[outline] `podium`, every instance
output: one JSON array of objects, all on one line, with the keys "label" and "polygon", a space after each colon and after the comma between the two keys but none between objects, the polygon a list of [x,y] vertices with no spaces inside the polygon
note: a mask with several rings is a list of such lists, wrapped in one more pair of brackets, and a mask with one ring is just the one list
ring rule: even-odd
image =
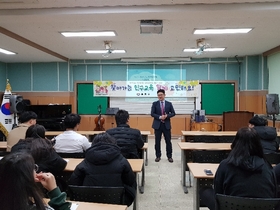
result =
[{"label": "podium", "polygon": [[231,112],[223,112],[223,131],[236,131],[240,129],[242,127],[248,127],[249,120],[254,116],[254,112],[242,111],[233,111]]},{"label": "podium", "polygon": [[191,122],[191,131],[218,131],[219,129],[219,125],[217,123],[211,122]]}]

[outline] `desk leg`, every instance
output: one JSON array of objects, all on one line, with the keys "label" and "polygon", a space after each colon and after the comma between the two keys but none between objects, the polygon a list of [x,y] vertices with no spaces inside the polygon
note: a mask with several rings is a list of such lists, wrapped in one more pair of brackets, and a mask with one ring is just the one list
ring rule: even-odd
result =
[{"label": "desk leg", "polygon": [[194,188],[193,195],[193,209],[195,210],[199,210],[200,204],[199,189],[199,179],[195,178],[194,179],[194,186],[193,190]]},{"label": "desk leg", "polygon": [[[143,157],[145,164],[145,166],[148,166],[148,149],[149,148],[145,149],[145,159],[144,159],[144,155],[141,157]],[[148,135],[141,135],[142,138],[145,143],[148,143]]]},{"label": "desk leg", "polygon": [[[136,193],[135,198],[133,204],[133,210],[137,210],[138,208],[138,192],[136,189]],[[138,173],[135,173],[136,178],[137,176],[138,176]],[[137,183],[137,186],[138,184],[137,177],[136,179]]]},{"label": "desk leg", "polygon": [[145,178],[145,167],[143,164],[142,171],[141,183],[139,183],[139,191],[142,195],[144,192]]},{"label": "desk leg", "polygon": [[181,168],[181,180],[184,192],[184,193],[188,193],[188,190],[186,186],[186,158],[185,151],[183,150],[181,150],[181,165],[182,163]]},{"label": "desk leg", "polygon": [[145,154],[146,152],[145,157],[146,155],[145,160],[145,166],[148,166],[148,149],[149,148],[145,149]]}]

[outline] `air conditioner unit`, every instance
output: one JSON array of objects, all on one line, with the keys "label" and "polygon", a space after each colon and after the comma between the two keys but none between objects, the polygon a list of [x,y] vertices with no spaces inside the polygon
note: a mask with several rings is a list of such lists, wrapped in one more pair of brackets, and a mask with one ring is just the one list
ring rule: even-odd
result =
[{"label": "air conditioner unit", "polygon": [[143,34],[162,34],[163,24],[162,25],[162,20],[141,20],[140,23],[140,33]]}]

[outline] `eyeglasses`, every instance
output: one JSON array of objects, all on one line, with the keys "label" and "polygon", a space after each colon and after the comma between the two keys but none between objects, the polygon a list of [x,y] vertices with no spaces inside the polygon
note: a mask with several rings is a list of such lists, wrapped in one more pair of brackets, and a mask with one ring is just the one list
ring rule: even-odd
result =
[{"label": "eyeglasses", "polygon": [[39,166],[36,164],[34,164],[34,168],[35,172],[38,172],[39,170]]}]

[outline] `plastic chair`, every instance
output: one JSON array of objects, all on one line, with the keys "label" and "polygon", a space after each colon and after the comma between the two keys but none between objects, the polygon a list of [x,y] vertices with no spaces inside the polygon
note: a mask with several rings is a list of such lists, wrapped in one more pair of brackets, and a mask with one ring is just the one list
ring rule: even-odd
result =
[{"label": "plastic chair", "polygon": [[279,198],[250,198],[244,197],[230,196],[221,194],[217,194],[216,197],[216,210],[279,210],[279,206],[280,200]]},{"label": "plastic chair", "polygon": [[204,135],[200,136],[194,136],[193,141],[194,142],[198,142],[213,143],[219,143],[219,137],[215,136],[211,136]]},{"label": "plastic chair", "polygon": [[202,163],[219,163],[224,159],[226,159],[227,155],[226,156],[226,151],[212,150],[194,150],[196,151],[192,151],[192,160],[193,162]]},{"label": "plastic chair", "polygon": [[220,136],[219,138],[219,142],[222,143],[232,143],[234,139],[234,136]]},{"label": "plastic chair", "polygon": [[116,204],[120,204],[124,205],[125,204],[124,199],[124,194],[125,190],[124,187],[115,187],[95,186],[77,186],[69,185],[68,190],[70,200],[77,201],[94,202],[99,203]]},{"label": "plastic chair", "polygon": [[265,159],[271,164],[276,164],[280,163],[280,153],[267,153],[265,154],[264,155]]},{"label": "plastic chair", "polygon": [[85,157],[85,153],[57,153],[60,157],[65,158],[84,158]]}]

